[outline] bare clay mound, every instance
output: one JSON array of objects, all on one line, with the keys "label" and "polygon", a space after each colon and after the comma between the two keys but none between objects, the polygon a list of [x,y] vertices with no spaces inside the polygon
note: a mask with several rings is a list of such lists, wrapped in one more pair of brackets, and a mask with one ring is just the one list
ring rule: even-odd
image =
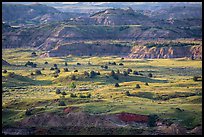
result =
[{"label": "bare clay mound", "polygon": [[[113,114],[99,115],[94,115],[83,112],[78,110],[78,108],[72,107],[68,107],[63,110],[63,114],[46,113],[35,115],[33,115],[22,120],[18,125],[22,128],[27,128],[34,127],[41,131],[41,130],[45,130],[42,134],[55,134],[54,130],[59,130],[57,129],[63,130],[66,132],[70,132],[70,130],[72,134],[101,134],[106,133],[115,134],[121,134],[117,131],[123,131],[120,133],[124,134],[126,129],[129,135],[133,131],[134,134],[157,135],[180,135],[193,134],[202,135],[202,127],[197,127],[191,130],[188,130],[178,124],[174,123],[168,126],[164,123],[161,125],[154,128],[150,131],[147,124],[149,116],[129,113],[122,112],[124,113]],[[35,133],[40,134],[36,129]],[[132,125],[136,129],[132,130],[132,129]],[[51,129],[51,133],[50,130],[48,130]]]},{"label": "bare clay mound", "polygon": [[25,118],[21,123],[22,126],[27,127],[62,127],[77,126],[83,126],[96,127],[103,126],[110,127],[114,127],[115,125],[111,123],[107,117],[103,115],[92,115],[82,112],[71,112],[67,114],[65,114],[60,116],[52,113],[44,113],[39,115],[35,115],[30,117]]}]

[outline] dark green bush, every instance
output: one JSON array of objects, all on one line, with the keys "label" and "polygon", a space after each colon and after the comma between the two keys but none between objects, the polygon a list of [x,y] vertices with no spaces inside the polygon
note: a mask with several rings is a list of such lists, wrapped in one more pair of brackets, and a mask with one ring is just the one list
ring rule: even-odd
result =
[{"label": "dark green bush", "polygon": [[136,84],[136,88],[140,88],[140,85],[138,84]]},{"label": "dark green bush", "polygon": [[32,57],[37,56],[36,52],[32,52],[31,55]]},{"label": "dark green bush", "polygon": [[127,72],[129,75],[131,71],[132,73],[132,69],[128,68]]},{"label": "dark green bush", "polygon": [[148,77],[152,77],[153,76],[151,72],[150,74],[149,72]]},{"label": "dark green bush", "polygon": [[116,82],[115,87],[119,87],[119,84],[117,83]]},{"label": "dark green bush", "polygon": [[135,75],[139,75],[139,72],[135,71],[133,71],[134,76]]},{"label": "dark green bush", "polygon": [[56,69],[58,67],[57,64],[54,64],[54,68]]},{"label": "dark green bush", "polygon": [[59,104],[59,106],[66,106],[65,102],[64,101],[60,101]]},{"label": "dark green bush", "polygon": [[56,89],[56,94],[60,94],[61,93],[60,89]]},{"label": "dark green bush", "polygon": [[7,70],[3,70],[3,73],[7,73]]},{"label": "dark green bush", "polygon": [[41,75],[42,74],[40,70],[36,70],[35,73],[37,75]]},{"label": "dark green bush", "polygon": [[96,72],[92,71],[90,73],[90,78],[92,78],[96,76],[98,74]]},{"label": "dark green bush", "polygon": [[126,90],[125,95],[130,96],[131,95],[129,91],[127,91]]},{"label": "dark green bush", "polygon": [[199,81],[199,78],[202,78],[198,76],[194,76],[193,79],[195,81]]},{"label": "dark green bush", "polygon": [[116,65],[116,62],[113,62],[112,65]]},{"label": "dark green bush", "polygon": [[68,72],[68,68],[64,68],[64,72]]}]

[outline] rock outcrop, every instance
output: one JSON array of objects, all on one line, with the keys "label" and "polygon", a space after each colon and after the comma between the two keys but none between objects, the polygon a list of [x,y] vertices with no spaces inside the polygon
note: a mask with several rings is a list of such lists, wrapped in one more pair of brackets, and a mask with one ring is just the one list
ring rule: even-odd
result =
[{"label": "rock outcrop", "polygon": [[198,59],[202,59],[202,46],[195,46],[177,47],[160,47],[162,48],[154,47],[148,48],[145,46],[136,46],[131,49],[131,52],[128,57],[133,58],[166,58],[182,58],[184,57]]}]

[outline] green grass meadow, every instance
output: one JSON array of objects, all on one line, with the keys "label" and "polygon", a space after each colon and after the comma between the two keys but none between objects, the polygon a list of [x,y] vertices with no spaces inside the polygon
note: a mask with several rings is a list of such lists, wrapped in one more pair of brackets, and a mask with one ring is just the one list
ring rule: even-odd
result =
[{"label": "green grass meadow", "polygon": [[[117,56],[105,56],[101,57],[91,56],[77,56],[57,57],[41,58],[38,56],[44,52],[42,51],[36,51],[33,49],[3,49],[2,54],[2,58],[11,64],[11,66],[2,66],[2,70],[7,70],[7,74],[2,72],[2,84],[3,88],[2,95],[2,125],[10,125],[25,118],[25,113],[26,109],[35,108],[34,114],[49,112],[61,113],[65,107],[74,106],[79,107],[82,111],[94,114],[110,114],[122,112],[126,112],[149,115],[150,114],[157,114],[160,118],[169,119],[179,123],[188,128],[192,128],[202,123],[202,81],[194,81],[193,76],[202,76],[202,60],[190,60],[185,58],[171,59],[133,59],[127,58],[123,59]],[[129,76],[125,76],[121,73],[129,68],[144,75],[135,75],[131,71]],[[60,71],[58,78],[53,76],[54,70],[49,70],[55,64],[57,64]],[[93,71],[101,73],[92,78],[84,76],[84,71],[90,72]],[[111,69],[115,71],[119,70],[118,80],[117,80],[110,76]],[[33,68],[25,65],[27,61],[31,61],[37,64],[37,68]],[[59,106],[57,100],[63,100],[67,106]],[[60,89],[61,91],[66,93],[66,95],[56,94],[56,89]],[[36,69],[41,70],[42,75],[35,75]],[[37,53],[38,57],[30,57],[33,51]],[[81,98],[80,95],[87,96],[90,92],[91,98]],[[76,86],[76,88],[69,87],[73,81]],[[10,77],[9,73],[13,72],[15,73],[15,77]],[[71,93],[76,94],[77,98],[70,97]],[[108,69],[101,68],[102,65],[108,65]],[[116,62],[116,65],[109,65],[108,62]],[[72,75],[76,75],[76,80],[71,80]],[[124,94],[129,90],[131,97]],[[115,83],[119,83],[120,87],[114,87]],[[153,77],[148,77],[149,72],[153,74]],[[68,68],[68,72],[64,72],[64,68]],[[140,84],[140,88],[136,88],[136,84]],[[175,108],[179,108],[185,111],[180,111]],[[123,62],[123,66],[117,65]],[[68,66],[65,66],[65,62],[67,62]],[[44,64],[47,60],[48,64]],[[78,72],[74,72],[74,70],[78,70]],[[34,75],[30,75],[33,71]],[[144,85],[147,81],[148,85]],[[82,65],[77,65],[78,62]]]}]

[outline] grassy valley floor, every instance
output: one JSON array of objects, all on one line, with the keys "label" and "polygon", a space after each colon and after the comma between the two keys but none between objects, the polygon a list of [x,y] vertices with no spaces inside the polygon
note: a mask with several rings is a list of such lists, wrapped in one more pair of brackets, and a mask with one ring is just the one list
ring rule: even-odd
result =
[{"label": "grassy valley floor", "polygon": [[[64,114],[64,108],[76,107],[77,109],[72,112],[82,112],[91,115],[110,115],[124,112],[145,115],[156,114],[161,119],[165,119],[178,124],[188,129],[192,129],[202,124],[202,78],[197,81],[192,80],[194,76],[202,76],[202,60],[190,60],[185,58],[167,59],[137,59],[123,58],[116,56],[103,56],[99,57],[95,56],[74,56],[60,57],[40,58],[39,55],[44,51],[37,51],[30,49],[3,49],[1,57],[12,65],[6,66],[2,65],[2,83],[3,88],[2,95],[2,126],[16,126],[26,119],[36,115],[48,114],[53,113],[60,116]],[[49,70],[53,67],[55,63],[61,72],[55,78],[53,73],[57,70]],[[80,134],[91,134],[97,131],[85,129]],[[36,68],[24,65],[29,61],[37,64]],[[90,71],[99,72],[101,74],[90,77]],[[128,76],[124,76],[123,71],[127,71],[128,69],[132,69]],[[118,77],[118,79],[110,75],[112,69]],[[143,132],[134,130],[131,134],[142,134]],[[97,129],[98,133],[110,134],[102,131],[102,129]],[[31,52],[36,52],[37,56],[32,58]],[[30,111],[32,115],[25,115],[26,110]],[[42,74],[36,75],[36,70],[40,70]],[[140,75],[132,74],[136,70]],[[55,90],[59,89],[61,93],[57,94]],[[64,72],[64,68],[68,68],[68,72]],[[84,71],[87,71],[89,75],[84,75]],[[117,82],[120,87],[114,87]],[[120,133],[118,134],[125,134],[127,130]],[[107,65],[107,69],[100,67]],[[140,88],[136,88],[136,84],[139,84]],[[109,64],[115,61],[116,65]],[[146,132],[152,129],[147,127]],[[62,133],[60,130],[55,133]],[[8,70],[5,74],[3,70]],[[148,76],[151,72],[152,77]],[[67,66],[64,65],[67,61]],[[119,65],[120,62],[124,65]],[[119,69],[119,75],[117,72]],[[73,71],[78,70],[78,72]],[[16,74],[11,74],[13,72]]]}]

